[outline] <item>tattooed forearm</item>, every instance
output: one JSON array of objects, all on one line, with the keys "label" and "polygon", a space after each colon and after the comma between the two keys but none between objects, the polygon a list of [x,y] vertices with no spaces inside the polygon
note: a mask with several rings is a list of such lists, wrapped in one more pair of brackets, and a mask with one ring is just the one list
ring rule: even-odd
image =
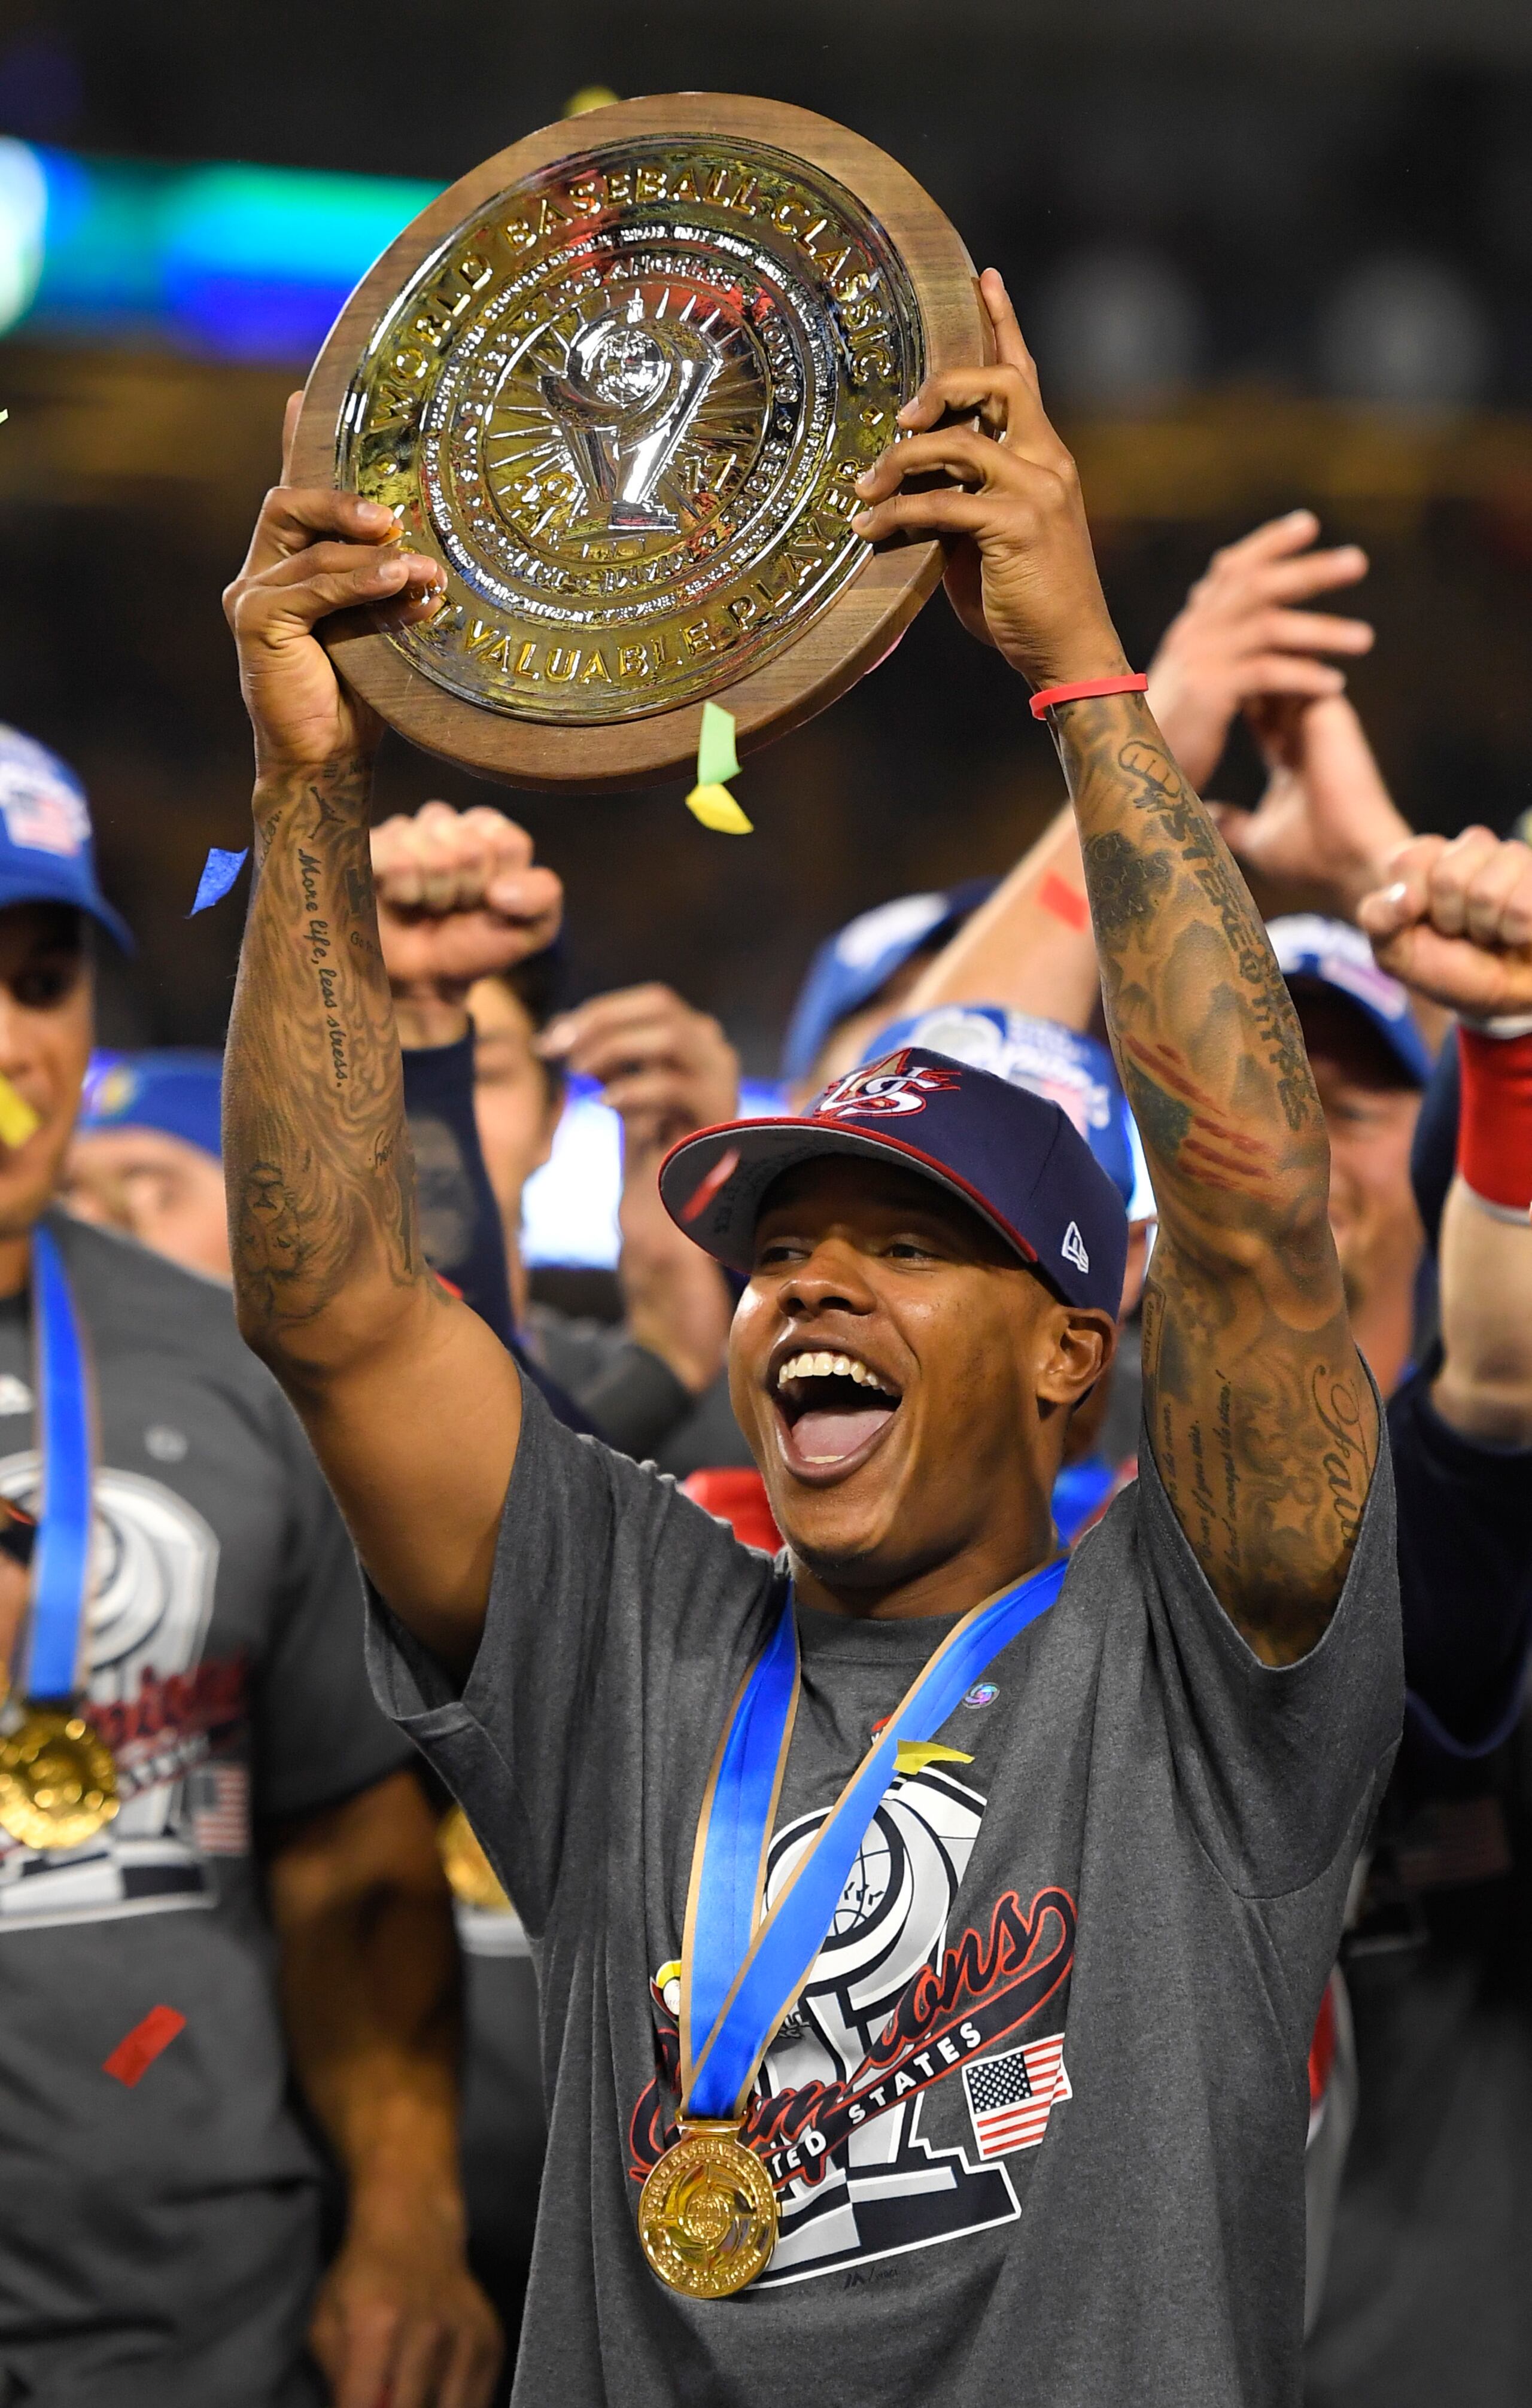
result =
[{"label": "tattooed forearm", "polygon": [[369,852],[369,763],[354,758],[256,791],[258,873],[242,953],[228,1047],[224,1132],[231,1246],[241,1326],[252,1343],[269,1351],[311,1352],[325,1316],[344,1299],[349,1327],[378,1312],[381,1298],[423,1281],[414,1224],[413,1182],[389,989],[377,941]]},{"label": "tattooed forearm", "polygon": [[1186,785],[1139,697],[1084,699],[1055,713],[1054,725],[1077,816],[1112,1042],[1149,1159],[1162,1224],[1145,1309],[1145,1369],[1155,1456],[1182,1524],[1218,1595],[1258,1651],[1281,1661],[1314,1643],[1337,1597],[1365,1503],[1378,1444],[1374,1399],[1351,1344],[1326,1212],[1328,1159],[1321,1112],[1293,1004],[1244,883],[1203,806]]}]

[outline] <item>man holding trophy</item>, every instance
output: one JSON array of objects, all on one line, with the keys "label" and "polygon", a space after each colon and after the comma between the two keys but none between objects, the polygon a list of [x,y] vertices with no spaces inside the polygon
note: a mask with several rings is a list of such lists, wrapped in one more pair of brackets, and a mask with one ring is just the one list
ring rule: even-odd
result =
[{"label": "man holding trophy", "polygon": [[1327,1148],[1296,1021],[1240,877],[1161,741],[1103,600],[1073,464],[1048,423],[1010,303],[992,270],[981,282],[996,364],[937,368],[858,485],[854,534],[875,548],[941,538],[953,603],[1031,686],[1056,741],[1077,815],[1114,1046],[1148,1150],[1162,1217],[1146,1304],[1143,1474],[1065,1565],[1048,1512],[1069,1417],[1110,1360],[1126,1237],[1121,1201],[1060,1109],[979,1072],[909,1050],[834,1083],[802,1117],[701,1131],[669,1157],[661,1189],[679,1226],[746,1282],[730,1343],[732,1392],[788,1546],[773,1566],[646,1469],[558,1426],[483,1324],[429,1277],[418,1246],[397,1047],[369,885],[367,808],[378,724],[314,633],[349,609],[408,631],[446,609],[450,577],[382,504],[312,483],[272,493],[228,603],[255,736],[258,872],[232,1027],[225,1154],[239,1321],[300,1412],[369,1571],[374,1684],[459,1798],[535,1939],[551,2112],[547,2169],[515,2396],[518,2401],[948,2402],[1020,2390],[1046,2408],[1292,2402],[1299,2386],[1307,2053],[1351,1869],[1398,1736],[1401,1693],[1392,1504],[1375,1392],[1353,1347],[1326,1215]]}]

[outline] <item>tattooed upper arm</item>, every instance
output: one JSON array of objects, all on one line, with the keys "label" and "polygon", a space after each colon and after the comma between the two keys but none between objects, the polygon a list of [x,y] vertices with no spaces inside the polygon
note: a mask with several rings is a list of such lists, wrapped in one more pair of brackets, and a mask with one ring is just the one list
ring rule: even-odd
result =
[{"label": "tattooed upper arm", "polygon": [[487,1594],[490,1560],[520,1431],[520,1385],[510,1358],[480,1318],[449,1297],[426,1268],[417,1235],[413,1172],[390,991],[377,939],[369,844],[369,763],[359,758],[289,776],[256,790],[257,868],[231,1023],[224,1082],[224,1165],[237,1302],[242,1333],[289,1391],[375,1581],[394,1610],[450,1662],[470,1657]]},{"label": "tattooed upper arm", "polygon": [[1143,1312],[1146,1412],[1156,1461],[1177,1513],[1217,1596],[1255,1650],[1271,1662],[1295,1659],[1321,1636],[1342,1588],[1380,1444],[1375,1399],[1352,1342],[1327,1213],[1328,1154],[1321,1111],[1291,1000],[1242,880],[1201,804],[1186,786],[1137,696],[1080,701],[1055,714],[1055,729],[1076,805],[1113,1045],[1149,1157],[1162,1221]]}]

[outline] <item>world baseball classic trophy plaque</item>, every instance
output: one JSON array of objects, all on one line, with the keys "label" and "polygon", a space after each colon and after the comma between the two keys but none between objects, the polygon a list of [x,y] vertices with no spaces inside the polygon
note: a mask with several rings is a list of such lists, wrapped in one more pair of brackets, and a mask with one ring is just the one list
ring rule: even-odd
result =
[{"label": "world baseball classic trophy plaque", "polygon": [[292,462],[294,482],[334,482],[393,508],[405,543],[446,566],[447,600],[430,621],[400,630],[338,628],[330,639],[339,668],[388,722],[423,748],[512,783],[614,787],[666,777],[695,758],[702,701],[726,701],[743,748],[790,729],[835,698],[887,652],[940,580],[942,552],[934,542],[871,548],[851,533],[855,480],[896,436],[895,415],[928,373],[988,357],[987,323],[968,253],[937,206],[890,157],[832,122],[778,102],[691,93],[624,102],[529,136],[461,179],[406,229],[364,279],[335,325],[309,380]]}]

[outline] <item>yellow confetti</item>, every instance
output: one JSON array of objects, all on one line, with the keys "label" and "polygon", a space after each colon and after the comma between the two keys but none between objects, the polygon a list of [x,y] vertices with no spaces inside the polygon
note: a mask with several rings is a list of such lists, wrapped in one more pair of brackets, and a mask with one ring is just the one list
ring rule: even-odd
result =
[{"label": "yellow confetti", "polygon": [[743,835],[753,832],[753,824],[722,783],[712,781],[698,784],[687,796],[687,807],[703,825],[716,832]]},{"label": "yellow confetti", "polygon": [[728,710],[711,702],[703,702],[698,752],[697,779],[700,785],[724,783],[740,773],[735,743],[735,719]]},{"label": "yellow confetti", "polygon": [[0,1073],[0,1140],[8,1149],[18,1149],[24,1144],[40,1125],[39,1115],[4,1075]]},{"label": "yellow confetti", "polygon": [[935,1742],[899,1742],[896,1754],[896,1775],[916,1775],[933,1763],[950,1761],[967,1764],[973,1761],[972,1756]]}]

